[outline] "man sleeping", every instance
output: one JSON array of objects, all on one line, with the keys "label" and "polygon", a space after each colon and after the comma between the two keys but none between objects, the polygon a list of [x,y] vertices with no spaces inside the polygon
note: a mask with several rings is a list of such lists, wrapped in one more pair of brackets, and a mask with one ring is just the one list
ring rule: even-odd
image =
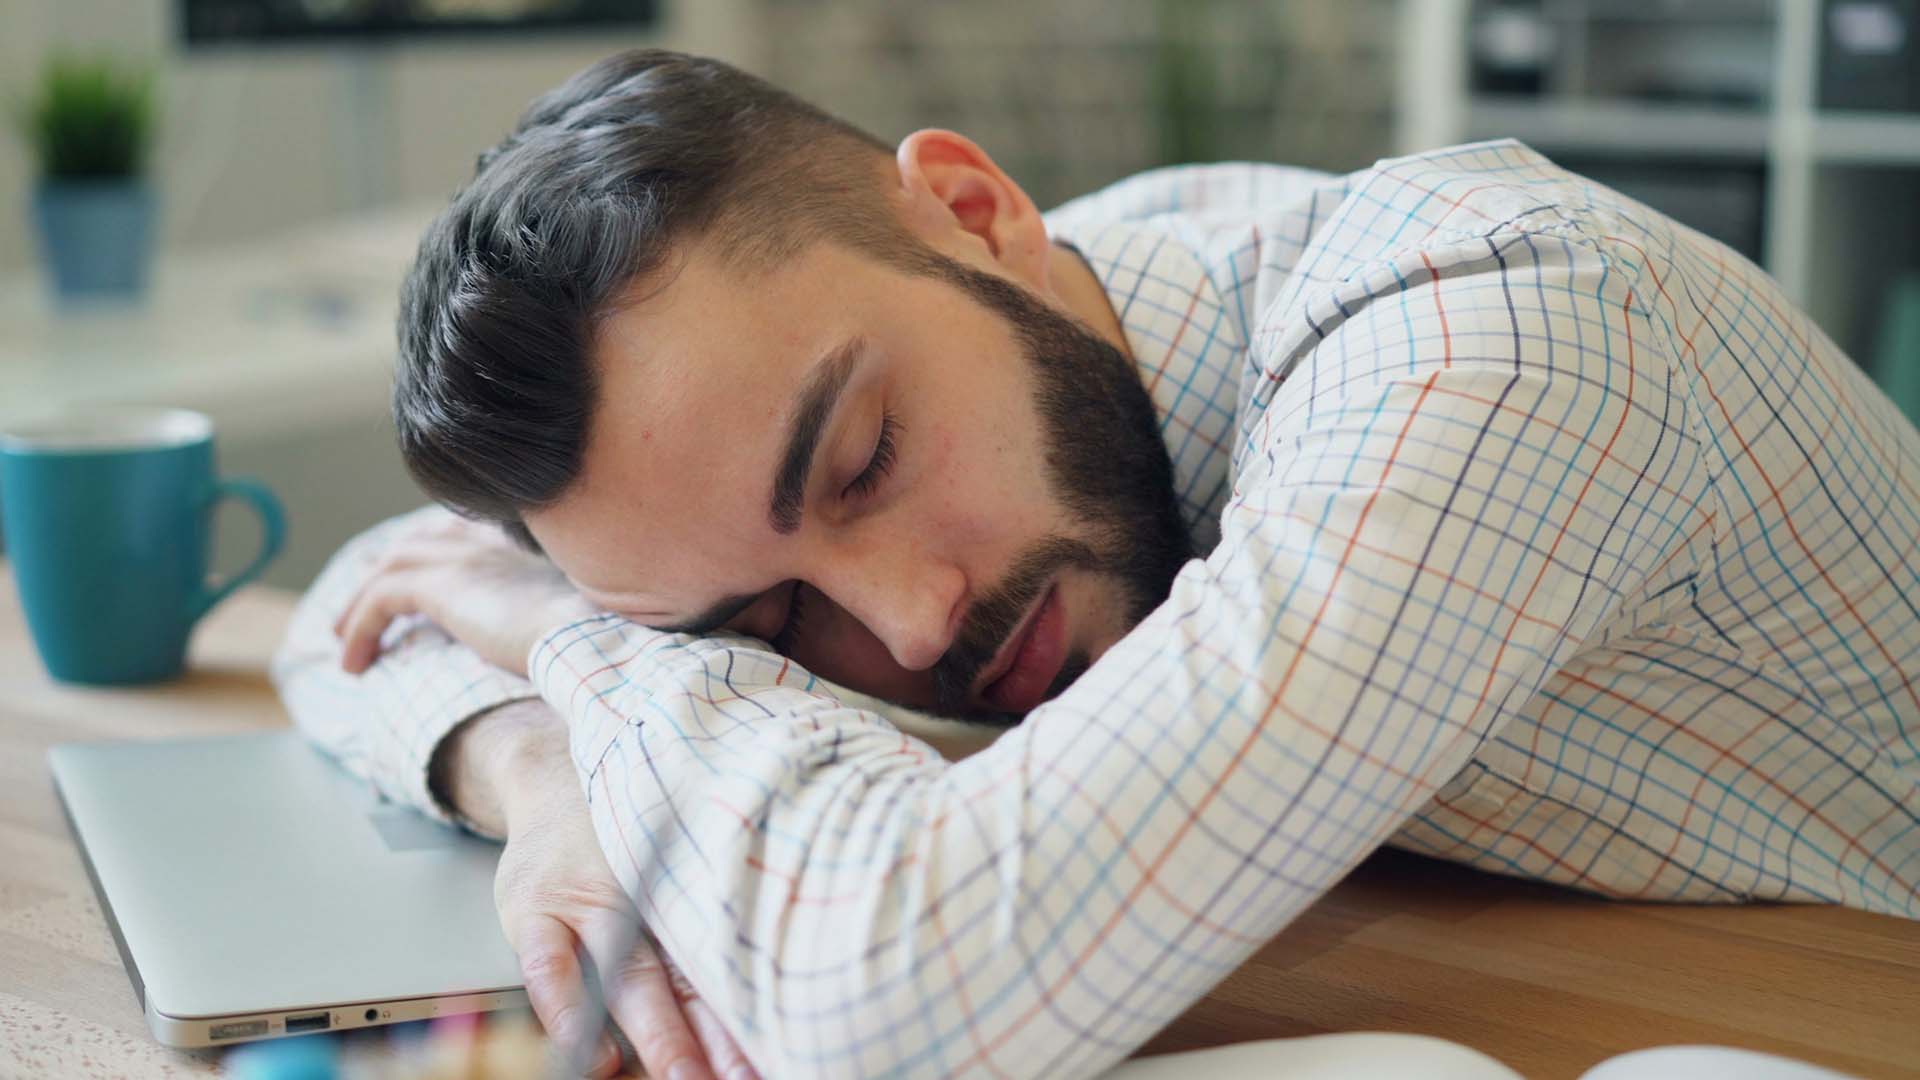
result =
[{"label": "man sleeping", "polygon": [[506,842],[495,896],[539,1018],[559,1041],[611,1053],[582,979],[589,957],[610,1012],[653,1075],[1087,1075],[1109,1067],[1186,1009],[1382,843],[1626,899],[1811,901],[1920,915],[1920,435],[1764,273],[1725,248],[1508,140],[1434,151],[1339,176],[1255,163],[1156,169],[1044,213],[979,145],[933,128],[889,146],[722,62],[639,50],[602,61],[537,101],[427,232],[404,290],[394,407],[404,460],[439,508],[380,526],[344,549],[302,602],[275,673],[297,723],[388,795]]}]

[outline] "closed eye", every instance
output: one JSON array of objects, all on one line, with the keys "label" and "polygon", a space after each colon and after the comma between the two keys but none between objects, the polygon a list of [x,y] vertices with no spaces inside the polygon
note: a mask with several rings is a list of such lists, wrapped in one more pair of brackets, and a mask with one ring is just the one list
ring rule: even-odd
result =
[{"label": "closed eye", "polygon": [[854,498],[863,497],[872,493],[893,466],[897,451],[897,439],[901,426],[890,411],[883,414],[880,430],[873,453],[865,469],[849,483],[844,495]]}]

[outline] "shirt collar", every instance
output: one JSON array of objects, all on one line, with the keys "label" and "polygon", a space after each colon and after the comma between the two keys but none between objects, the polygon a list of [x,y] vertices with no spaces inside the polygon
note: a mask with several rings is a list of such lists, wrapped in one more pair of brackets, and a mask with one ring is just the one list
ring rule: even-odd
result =
[{"label": "shirt collar", "polygon": [[1237,361],[1243,350],[1241,329],[1229,322],[1219,294],[1194,252],[1170,232],[1127,221],[1105,221],[1069,228],[1054,237],[1080,253],[1106,292],[1153,405],[1170,457],[1182,513],[1199,553],[1208,553],[1219,540],[1219,522],[1230,491],[1230,449],[1237,398]]}]

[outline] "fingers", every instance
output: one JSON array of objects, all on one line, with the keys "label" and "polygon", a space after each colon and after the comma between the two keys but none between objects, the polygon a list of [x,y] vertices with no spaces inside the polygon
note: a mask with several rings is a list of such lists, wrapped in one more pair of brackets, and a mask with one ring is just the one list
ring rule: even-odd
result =
[{"label": "fingers", "polygon": [[378,656],[382,637],[387,626],[398,617],[418,611],[419,607],[414,590],[409,587],[405,575],[390,575],[370,584],[355,600],[335,630],[342,640],[341,667],[350,673],[358,674],[366,670]]},{"label": "fingers", "polygon": [[[463,549],[444,541],[438,528],[411,531],[396,540],[370,570],[352,599],[337,617],[331,631],[343,641],[342,666],[354,674],[364,670],[377,657],[380,636],[393,618],[419,610],[411,601],[421,585],[417,571],[457,560]],[[387,618],[376,623],[375,618],[384,611]],[[410,602],[403,604],[395,603],[404,597]]]},{"label": "fingers", "polygon": [[612,1017],[626,1034],[648,1075],[673,1080],[712,1080],[713,1074],[700,1041],[694,1034],[653,942],[628,918],[611,911],[583,925],[583,937],[602,978],[602,988]]},{"label": "fingers", "polygon": [[667,970],[670,985],[702,1047],[709,1065],[722,1080],[758,1080],[758,1075],[741,1049],[721,1023],[717,1012],[700,997],[679,966],[654,942],[653,947]]},{"label": "fingers", "polygon": [[575,951],[575,937],[563,922],[546,915],[532,915],[517,923],[514,945],[529,1001],[544,1030],[564,1056],[575,1076],[586,1073],[590,1066],[604,1063],[589,1059],[590,1050],[602,1056],[611,1049],[611,1040],[602,1035],[600,1009],[590,1000]]},{"label": "fingers", "polygon": [[596,1043],[596,1051],[593,1060],[594,1064],[588,1075],[598,1079],[612,1076],[618,1072],[623,1062],[620,1052],[611,1035],[603,1029]]},{"label": "fingers", "polygon": [[716,1012],[704,1001],[696,997],[683,1000],[683,1008],[704,1050],[707,1060],[716,1074],[724,1080],[759,1080],[759,1075],[738,1045],[722,1025]]}]

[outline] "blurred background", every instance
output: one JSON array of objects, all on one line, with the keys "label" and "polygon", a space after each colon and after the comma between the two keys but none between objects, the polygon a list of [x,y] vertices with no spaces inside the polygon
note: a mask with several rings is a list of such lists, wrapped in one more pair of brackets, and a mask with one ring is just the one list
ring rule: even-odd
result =
[{"label": "blurred background", "polygon": [[[224,469],[260,476],[280,492],[292,517],[289,548],[268,579],[300,587],[346,536],[418,502],[393,449],[385,414],[395,290],[420,228],[533,96],[614,49],[654,44],[714,55],[761,74],[891,141],[920,126],[951,126],[976,138],[1045,207],[1156,164],[1250,158],[1346,172],[1392,154],[1509,134],[1720,239],[1769,269],[1827,332],[1914,412],[1920,401],[1920,0],[728,0],[7,0],[0,7],[0,89],[14,124],[0,151],[0,409],[100,399],[187,405],[215,415]],[[123,177],[83,163],[55,176],[31,123],[57,56],[70,61],[65,95],[80,115],[111,96],[113,73],[143,75],[151,137]],[[144,280],[73,292],[56,257],[69,203],[132,184],[108,240],[151,239]],[[224,550],[251,551],[251,524],[222,521]]]}]

